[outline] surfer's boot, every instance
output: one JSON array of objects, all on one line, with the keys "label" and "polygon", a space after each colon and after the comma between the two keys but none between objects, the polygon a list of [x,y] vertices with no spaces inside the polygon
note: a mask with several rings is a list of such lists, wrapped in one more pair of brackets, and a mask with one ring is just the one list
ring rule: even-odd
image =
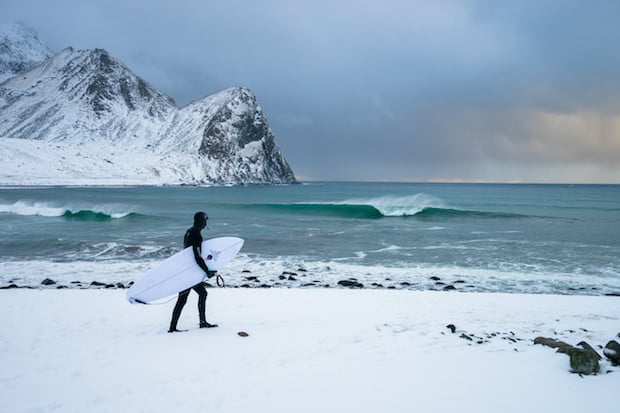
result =
[{"label": "surfer's boot", "polygon": [[175,328],[170,328],[168,331],[168,333],[182,332],[186,332],[189,330],[182,330]]},{"label": "surfer's boot", "polygon": [[216,324],[212,324],[206,321],[201,321],[199,325],[200,328],[211,328],[218,327],[218,325]]}]

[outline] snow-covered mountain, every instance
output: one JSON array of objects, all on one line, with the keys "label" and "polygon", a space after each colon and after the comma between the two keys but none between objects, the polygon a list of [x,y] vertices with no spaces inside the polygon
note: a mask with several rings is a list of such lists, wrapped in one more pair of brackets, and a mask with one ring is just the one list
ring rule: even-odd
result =
[{"label": "snow-covered mountain", "polygon": [[41,63],[54,54],[44,43],[40,41],[35,33],[18,24],[11,23],[11,24],[0,23],[0,83],[9,78],[26,71]]},{"label": "snow-covered mountain", "polygon": [[129,68],[102,49],[78,50],[67,48],[33,68],[10,78],[0,85],[0,184],[18,185],[113,184],[200,184],[255,183],[266,184],[295,182],[294,174],[279,149],[265,117],[252,91],[241,87],[231,88],[178,108],[173,100],[131,72]]}]

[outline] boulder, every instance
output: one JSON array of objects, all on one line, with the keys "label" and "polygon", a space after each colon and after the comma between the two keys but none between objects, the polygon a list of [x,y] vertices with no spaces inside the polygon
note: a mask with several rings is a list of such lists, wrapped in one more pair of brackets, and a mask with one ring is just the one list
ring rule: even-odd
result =
[{"label": "boulder", "polygon": [[539,337],[538,337],[534,340],[534,344],[538,344],[557,349],[566,346],[571,347],[570,345],[562,341],[551,338]]},{"label": "boulder", "polygon": [[620,343],[614,340],[608,342],[603,351],[604,355],[609,359],[614,366],[620,366]]},{"label": "boulder", "polygon": [[570,360],[571,371],[578,374],[590,375],[598,373],[600,369],[599,361],[600,357],[596,351],[588,344],[584,342],[579,343],[579,345],[585,348],[577,348],[562,341],[551,338],[538,337],[534,340],[534,344],[539,344],[557,349],[557,352],[568,355]]},{"label": "boulder", "polygon": [[44,285],[53,285],[57,283],[55,281],[48,278],[44,279],[46,280],[43,280],[41,284]]},{"label": "boulder", "polygon": [[338,282],[338,285],[345,287],[354,288],[364,288],[364,286],[363,284],[358,282],[359,281],[351,280],[342,280]]},{"label": "boulder", "polygon": [[576,345],[582,348],[582,349],[587,350],[593,353],[593,354],[596,358],[596,359],[600,361],[602,358],[595,349],[586,342],[584,341],[581,342]]},{"label": "boulder", "polygon": [[570,361],[571,371],[578,374],[590,375],[598,373],[600,371],[600,367],[598,359],[598,354],[589,350],[569,346],[567,347],[562,347],[557,350],[558,352],[569,355]]}]

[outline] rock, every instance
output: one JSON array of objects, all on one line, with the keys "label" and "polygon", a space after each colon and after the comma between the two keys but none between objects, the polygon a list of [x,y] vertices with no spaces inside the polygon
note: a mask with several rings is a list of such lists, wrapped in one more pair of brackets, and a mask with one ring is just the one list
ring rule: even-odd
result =
[{"label": "rock", "polygon": [[571,371],[578,374],[590,375],[598,373],[600,369],[599,361],[600,357],[597,352],[584,342],[578,343],[585,348],[576,348],[564,342],[550,338],[538,337],[534,340],[534,344],[541,344],[552,348],[556,348],[558,353],[566,354],[569,356],[570,360]]},{"label": "rock", "polygon": [[354,288],[363,288],[364,286],[363,284],[353,280],[342,280],[338,282],[338,285],[345,287]]},{"label": "rock", "polygon": [[46,280],[43,280],[41,284],[44,285],[53,285],[57,283],[55,281],[48,278],[44,279]]},{"label": "rock", "polygon": [[457,288],[452,285],[447,285],[442,289],[445,291],[452,291],[457,290],[455,289]]},{"label": "rock", "polygon": [[93,286],[102,287],[100,286],[104,286],[107,284],[96,281],[92,281],[90,285]]},{"label": "rock", "polygon": [[436,276],[433,276],[429,278],[434,281],[438,281],[442,280],[440,278]]},{"label": "rock", "polygon": [[560,348],[566,346],[571,347],[570,345],[566,343],[552,338],[538,337],[534,340],[534,344],[539,344],[552,348]]},{"label": "rock", "polygon": [[247,337],[250,335],[247,332],[241,331],[237,333],[239,336],[243,337]]},{"label": "rock", "polygon": [[602,358],[594,348],[590,346],[587,342],[583,341],[579,343],[576,345],[582,348],[582,349],[590,351],[595,355],[596,359],[600,361]]},{"label": "rock", "polygon": [[461,338],[465,339],[469,341],[473,341],[473,338],[468,335],[464,333],[463,332],[460,336],[460,338]]},{"label": "rock", "polygon": [[15,284],[11,284],[7,286],[4,286],[0,287],[0,289],[12,289],[17,288],[19,287]]},{"label": "rock", "polygon": [[455,333],[456,329],[455,325],[454,324],[450,324],[446,326],[446,328],[450,329],[452,333]]},{"label": "rock", "polygon": [[565,346],[556,350],[560,353],[569,355],[570,361],[571,371],[578,374],[590,375],[598,373],[600,370],[600,366],[598,360],[598,354],[589,350],[576,348],[571,346]]},{"label": "rock", "polygon": [[620,343],[614,340],[609,341],[603,350],[604,355],[611,361],[614,366],[620,366]]}]

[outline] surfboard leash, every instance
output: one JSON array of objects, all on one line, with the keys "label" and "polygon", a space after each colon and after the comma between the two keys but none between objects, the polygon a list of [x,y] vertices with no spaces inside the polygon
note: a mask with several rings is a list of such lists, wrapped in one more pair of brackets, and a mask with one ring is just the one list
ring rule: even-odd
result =
[{"label": "surfboard leash", "polygon": [[224,280],[222,276],[218,274],[216,280],[217,285],[221,288],[225,288],[225,284]]}]

